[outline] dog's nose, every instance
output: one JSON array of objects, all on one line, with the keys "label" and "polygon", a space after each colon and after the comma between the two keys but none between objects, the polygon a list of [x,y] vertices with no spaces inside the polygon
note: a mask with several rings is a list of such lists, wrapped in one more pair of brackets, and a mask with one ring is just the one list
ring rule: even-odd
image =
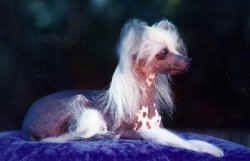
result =
[{"label": "dog's nose", "polygon": [[176,57],[175,56],[175,61],[173,62],[173,66],[177,68],[184,70],[182,71],[187,71],[189,69],[192,59],[187,56],[179,55],[175,55]]},{"label": "dog's nose", "polygon": [[186,63],[190,64],[192,60],[193,59],[187,56],[180,55],[176,55],[178,60],[180,61],[184,61]]}]

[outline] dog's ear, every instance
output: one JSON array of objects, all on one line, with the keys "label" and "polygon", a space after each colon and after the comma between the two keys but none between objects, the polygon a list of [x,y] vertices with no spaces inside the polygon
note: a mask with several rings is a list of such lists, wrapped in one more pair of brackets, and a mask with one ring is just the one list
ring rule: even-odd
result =
[{"label": "dog's ear", "polygon": [[160,21],[154,24],[153,23],[153,27],[156,27],[161,28],[165,30],[171,31],[175,31],[176,33],[177,30],[174,24],[173,24],[169,21],[166,19],[164,19]]},{"label": "dog's ear", "polygon": [[187,50],[183,41],[179,34],[178,30],[177,29],[174,24],[167,20],[168,19],[164,19],[152,25],[152,27],[155,27],[160,28],[172,33],[172,34],[176,35],[177,39],[176,41],[177,45],[176,48],[177,46],[177,50],[180,54],[181,52],[181,55],[187,55]]},{"label": "dog's ear", "polygon": [[130,19],[123,27],[120,36],[120,40],[118,44],[117,51],[118,56],[129,54],[131,54],[131,56],[137,56],[135,55],[139,47],[140,42],[141,44],[141,39],[143,34],[144,28],[147,24],[144,22],[140,20],[136,19]]}]

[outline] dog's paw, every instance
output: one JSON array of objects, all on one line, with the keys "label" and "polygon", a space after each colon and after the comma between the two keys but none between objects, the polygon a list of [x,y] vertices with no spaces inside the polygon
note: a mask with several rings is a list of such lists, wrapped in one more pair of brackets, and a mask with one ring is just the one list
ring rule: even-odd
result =
[{"label": "dog's paw", "polygon": [[223,157],[224,155],[224,154],[223,150],[216,146],[207,142],[199,140],[188,140],[189,144],[190,143],[197,148],[197,151],[207,153],[212,155],[216,157]]}]

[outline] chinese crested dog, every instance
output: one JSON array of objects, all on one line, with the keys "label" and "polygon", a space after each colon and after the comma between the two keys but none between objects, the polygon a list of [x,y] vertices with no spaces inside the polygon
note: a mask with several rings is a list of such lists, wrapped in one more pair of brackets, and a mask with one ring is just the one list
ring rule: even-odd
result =
[{"label": "chinese crested dog", "polygon": [[190,60],[187,56],[185,46],[174,25],[167,20],[162,20],[150,26],[144,22],[137,20],[131,20],[124,25],[122,30],[117,50],[119,61],[112,78],[109,89],[103,91],[81,90],[72,90],[55,93],[42,98],[35,102],[29,110],[25,118],[22,129],[29,138],[39,140],[50,142],[64,142],[76,139],[88,139],[98,136],[119,138],[144,139],[152,141],[160,144],[167,145],[199,152],[209,153],[214,156],[219,157],[223,156],[223,151],[219,148],[209,143],[199,140],[186,140],[162,127],[160,111],[165,110],[171,114],[173,109],[173,105],[170,88],[168,80],[171,76],[187,70]]}]

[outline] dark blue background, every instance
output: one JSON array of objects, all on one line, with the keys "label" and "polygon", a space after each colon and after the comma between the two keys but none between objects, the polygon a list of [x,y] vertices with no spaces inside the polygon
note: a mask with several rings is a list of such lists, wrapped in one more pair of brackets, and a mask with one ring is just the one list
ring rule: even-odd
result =
[{"label": "dark blue background", "polygon": [[190,71],[183,75],[175,77],[173,85],[175,95],[176,111],[172,120],[166,117],[167,126],[178,128],[221,128],[240,128],[249,129],[250,113],[250,66],[249,62],[250,24],[250,2],[246,0],[219,0],[202,1],[192,0],[140,0],[136,1],[132,0],[123,1],[113,0],[10,0],[0,2],[0,96],[1,100],[0,113],[0,130],[20,128],[23,117],[30,104],[40,97],[59,90],[79,88],[85,88],[102,89],[108,86],[112,73],[117,62],[115,55],[115,48],[122,25],[130,18],[139,18],[151,23],[166,17],[177,26],[187,46],[189,53],[193,60]]}]

